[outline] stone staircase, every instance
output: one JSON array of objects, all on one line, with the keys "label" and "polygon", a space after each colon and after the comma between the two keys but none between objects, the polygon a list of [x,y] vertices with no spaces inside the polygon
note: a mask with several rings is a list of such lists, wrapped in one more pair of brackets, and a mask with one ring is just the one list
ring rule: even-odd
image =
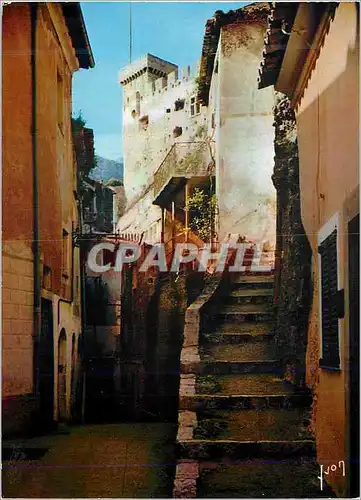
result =
[{"label": "stone staircase", "polygon": [[320,492],[319,469],[315,461],[315,443],[309,431],[311,396],[308,392],[296,389],[282,380],[281,368],[277,355],[273,334],[272,314],[273,276],[246,275],[234,277],[228,295],[222,304],[205,306],[200,313],[199,346],[187,347],[190,354],[186,362],[181,363],[181,377],[178,438],[178,460],[173,497],[222,498],[250,498],[273,497],[305,498],[330,496],[329,492]]}]

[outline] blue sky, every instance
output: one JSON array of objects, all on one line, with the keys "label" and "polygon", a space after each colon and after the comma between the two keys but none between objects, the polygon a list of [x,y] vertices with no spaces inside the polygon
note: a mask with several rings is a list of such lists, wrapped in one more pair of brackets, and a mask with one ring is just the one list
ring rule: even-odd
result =
[{"label": "blue sky", "polygon": [[[94,129],[96,154],[113,160],[122,157],[122,89],[117,80],[119,71],[129,62],[129,2],[82,2],[81,4],[86,25],[95,60],[95,68],[88,70],[81,70],[75,73],[73,83],[73,112],[76,116],[81,109],[88,126]],[[200,56],[206,20],[212,17],[216,10],[228,11],[242,6],[242,2],[206,2],[202,3],[174,2],[165,3],[149,2],[132,2],[132,19],[133,43],[132,58],[133,62],[147,52],[177,64],[181,68],[196,63]]]}]

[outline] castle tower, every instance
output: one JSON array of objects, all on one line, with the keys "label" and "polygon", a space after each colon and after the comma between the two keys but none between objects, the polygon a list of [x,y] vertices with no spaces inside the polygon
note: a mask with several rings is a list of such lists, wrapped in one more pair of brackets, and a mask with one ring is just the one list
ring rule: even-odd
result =
[{"label": "castle tower", "polygon": [[[126,195],[129,202],[140,193],[152,174],[152,164],[156,162],[164,147],[164,138],[160,129],[158,133],[154,133],[154,122],[157,118],[150,108],[150,99],[154,93],[159,91],[167,85],[167,77],[170,73],[174,73],[174,79],[177,80],[178,66],[151,55],[147,54],[125,68],[120,72],[120,82],[123,87],[123,147],[125,171],[124,176]],[[152,118],[152,131],[151,144],[148,129],[150,118]]]},{"label": "castle tower", "polygon": [[197,99],[198,90],[195,75],[188,67],[181,71],[178,77],[178,66],[148,54],[121,71],[119,80],[123,88],[123,123],[124,181],[125,193],[127,200],[127,207],[116,228],[121,232],[145,233],[144,241],[153,242],[160,241],[162,213],[160,207],[155,203],[157,196],[154,184],[158,170],[158,184],[163,175],[159,172],[173,146],[179,143],[191,143],[204,140],[207,131],[206,122],[207,118],[206,107],[202,108]]}]

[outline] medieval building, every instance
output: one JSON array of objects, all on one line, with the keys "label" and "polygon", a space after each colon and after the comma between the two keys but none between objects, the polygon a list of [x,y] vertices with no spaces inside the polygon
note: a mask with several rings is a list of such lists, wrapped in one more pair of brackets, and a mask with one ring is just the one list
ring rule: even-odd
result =
[{"label": "medieval building", "polygon": [[218,208],[218,229],[220,242],[229,233],[239,233],[245,240],[264,244],[273,249],[275,242],[275,190],[271,180],[274,153],[272,123],[274,95],[272,89],[266,89],[259,93],[257,87],[257,79],[259,63],[263,48],[263,41],[269,9],[267,4],[255,4],[248,7],[226,13],[216,12],[213,18],[207,21],[204,38],[199,77],[199,98],[202,104],[207,106],[207,135],[214,140],[215,179]]},{"label": "medieval building", "polygon": [[79,223],[79,208],[77,202],[77,164],[73,149],[71,122],[71,93],[73,73],[81,68],[87,69],[95,66],[79,3],[68,4],[53,3],[11,4],[3,7],[3,54],[2,65],[3,139],[2,158],[3,228],[2,263],[3,267],[2,386],[2,419],[4,435],[33,430],[37,427],[43,430],[54,421],[67,420],[79,411],[78,389],[81,385],[79,353],[81,349],[81,294],[79,249],[73,245],[73,234]]},{"label": "medieval building", "polygon": [[[185,69],[178,79],[178,66],[148,54],[125,68],[120,75],[120,81],[124,89],[123,134],[125,173],[124,185],[128,204],[125,212],[118,222],[117,228],[122,232],[144,233],[144,242],[154,243],[170,239],[175,231],[181,233],[185,223],[185,195],[184,178],[189,177],[204,176],[207,169],[207,148],[204,141],[206,136],[207,118],[205,109],[198,100],[196,81],[189,68]],[[178,196],[179,202],[177,208],[172,197],[164,198],[163,189]],[[185,158],[190,158],[183,166],[175,166]],[[165,226],[170,227],[168,236],[165,236]],[[201,161],[193,161],[197,154]]]}]

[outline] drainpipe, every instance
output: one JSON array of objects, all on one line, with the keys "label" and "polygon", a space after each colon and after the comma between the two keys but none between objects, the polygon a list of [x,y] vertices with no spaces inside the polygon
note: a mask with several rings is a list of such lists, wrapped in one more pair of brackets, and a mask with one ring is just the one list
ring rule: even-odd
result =
[{"label": "drainpipe", "polygon": [[[86,383],[87,361],[87,346],[85,333],[87,321],[86,320],[86,277],[85,264],[80,259],[80,281],[81,303],[81,314],[82,336],[82,355],[81,360],[83,381],[82,388],[81,415],[81,423],[85,424],[86,394]],[[81,237],[83,233],[83,201],[82,197],[80,197],[78,209],[78,216],[80,233]],[[82,240],[80,240],[80,258],[81,256],[81,248]],[[78,190],[80,186],[79,174],[78,177]]]},{"label": "drainpipe", "polygon": [[37,36],[36,38],[37,25],[38,7],[37,3],[30,3],[31,27],[31,73],[32,103],[31,111],[32,115],[31,122],[32,146],[32,154],[33,180],[32,184],[33,190],[33,254],[34,264],[33,268],[34,272],[34,369],[34,394],[39,402],[40,368],[39,364],[40,360],[41,313],[41,269],[40,254],[39,231],[39,175],[37,161],[37,93],[36,85],[37,83],[36,60],[36,46]]}]

